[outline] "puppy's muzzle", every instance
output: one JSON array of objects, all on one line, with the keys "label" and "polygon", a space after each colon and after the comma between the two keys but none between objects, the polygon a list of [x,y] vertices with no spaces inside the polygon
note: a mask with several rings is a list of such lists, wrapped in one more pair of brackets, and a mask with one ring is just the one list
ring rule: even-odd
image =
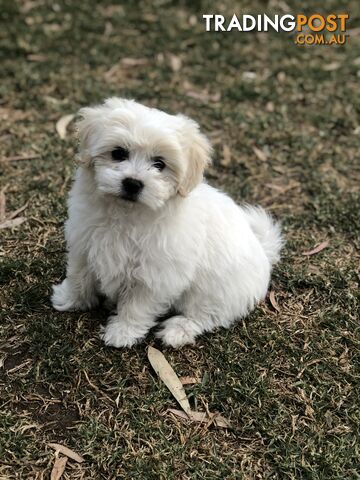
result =
[{"label": "puppy's muzzle", "polygon": [[139,180],[131,178],[125,178],[122,182],[122,187],[121,196],[127,200],[136,201],[137,198],[145,185]]}]

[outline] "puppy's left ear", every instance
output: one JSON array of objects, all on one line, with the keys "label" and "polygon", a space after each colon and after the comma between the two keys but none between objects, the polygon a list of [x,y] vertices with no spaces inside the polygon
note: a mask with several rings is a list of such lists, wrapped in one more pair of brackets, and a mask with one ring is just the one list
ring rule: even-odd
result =
[{"label": "puppy's left ear", "polygon": [[182,140],[182,144],[184,148],[184,152],[186,159],[186,169],[184,175],[179,184],[178,193],[182,196],[186,196],[202,181],[204,170],[211,162],[212,147],[208,139],[200,131],[199,125],[190,119],[181,115],[178,115],[184,120],[185,124],[181,132]]}]

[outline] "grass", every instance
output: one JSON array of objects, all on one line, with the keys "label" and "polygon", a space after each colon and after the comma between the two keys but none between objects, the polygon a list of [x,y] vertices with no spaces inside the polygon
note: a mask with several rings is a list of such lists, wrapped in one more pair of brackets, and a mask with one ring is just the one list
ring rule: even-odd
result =
[{"label": "grass", "polygon": [[[358,321],[359,129],[359,39],[353,34],[344,47],[297,47],[289,34],[205,33],[201,13],[265,12],[281,13],[287,8],[285,2],[221,2],[216,8],[209,2],[142,2],[141,7],[126,1],[116,5],[106,2],[3,1],[0,13],[0,140],[0,183],[5,188],[8,212],[27,204],[25,223],[14,229],[0,230],[0,359],[1,400],[0,419],[0,479],[48,479],[55,456],[48,442],[64,443],[85,457],[83,464],[68,463],[63,479],[121,479],[359,479],[359,325]],[[165,412],[175,406],[173,398],[151,369],[146,354],[147,345],[158,345],[152,336],[131,351],[106,348],[98,338],[99,325],[107,316],[102,309],[86,313],[56,313],[49,304],[50,286],[65,275],[63,224],[66,214],[66,194],[71,183],[76,142],[71,134],[62,142],[55,133],[55,123],[62,115],[76,112],[82,106],[95,103],[111,95],[128,96],[169,111],[186,113],[198,120],[215,145],[214,164],[208,172],[209,182],[229,192],[236,200],[262,204],[282,220],[287,243],[282,260],[274,272],[272,283],[280,313],[267,301],[231,329],[202,336],[196,346],[175,351],[161,348],[179,375],[201,376],[203,383],[186,387],[194,409],[218,411],[232,422],[231,431],[183,423]],[[327,238],[330,247],[309,258],[301,254]],[[359,29],[355,1],[347,3],[351,29]],[[327,0],[319,13],[339,11],[336,2]],[[231,150],[231,164],[223,166],[224,144]],[[38,158],[9,162],[8,157],[32,154]],[[172,55],[181,59],[181,70],[171,69]],[[307,1],[301,8],[307,13],[315,11]],[[265,154],[265,160],[256,155],[255,146]],[[299,11],[290,1],[288,11]]]}]

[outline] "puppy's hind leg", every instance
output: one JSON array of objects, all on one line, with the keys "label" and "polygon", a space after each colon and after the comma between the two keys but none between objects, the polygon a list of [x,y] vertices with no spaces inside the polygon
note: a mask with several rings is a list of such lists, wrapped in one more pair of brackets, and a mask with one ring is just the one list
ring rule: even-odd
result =
[{"label": "puppy's hind leg", "polygon": [[180,315],[176,315],[164,321],[162,325],[162,329],[156,332],[156,336],[161,339],[164,344],[174,348],[178,348],[186,344],[194,344],[196,336],[200,335],[205,329],[201,322],[197,321],[194,319]]},{"label": "puppy's hind leg", "polygon": [[171,317],[163,322],[161,330],[156,332],[156,336],[161,339],[164,344],[174,348],[178,348],[187,344],[194,344],[196,337],[205,332],[211,331],[221,326],[227,325],[232,322],[227,322],[223,312],[219,312],[219,310],[216,306],[216,299],[207,297],[205,298],[199,295],[193,295],[189,294],[182,298],[175,307],[178,312],[179,310],[182,314]]}]

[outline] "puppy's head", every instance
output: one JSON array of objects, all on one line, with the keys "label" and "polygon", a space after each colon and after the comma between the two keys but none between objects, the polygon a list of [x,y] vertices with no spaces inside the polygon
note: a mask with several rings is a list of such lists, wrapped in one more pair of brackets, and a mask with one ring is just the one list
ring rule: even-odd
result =
[{"label": "puppy's head", "polygon": [[110,98],[100,106],[80,109],[81,119],[78,123],[80,143],[79,161],[82,166],[93,169],[96,187],[103,195],[111,195],[128,202],[136,202],[154,209],[161,207],[168,199],[176,195],[186,196],[202,179],[205,166],[210,163],[211,147],[205,136],[201,134],[197,123],[182,115],[170,115],[156,109],[146,107],[132,100]]}]

